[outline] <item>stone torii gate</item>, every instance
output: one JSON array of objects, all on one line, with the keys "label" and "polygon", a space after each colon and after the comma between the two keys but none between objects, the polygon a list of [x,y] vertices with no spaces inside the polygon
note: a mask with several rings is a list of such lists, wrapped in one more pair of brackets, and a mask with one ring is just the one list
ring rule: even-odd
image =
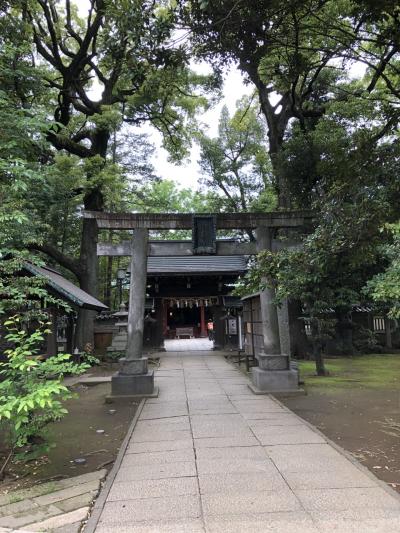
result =
[{"label": "stone torii gate", "polygon": [[[90,212],[86,211],[84,217],[96,219],[99,230],[106,229],[132,230],[132,240],[118,245],[103,243],[98,245],[98,255],[131,255],[128,331],[126,357],[120,360],[120,370],[112,379],[112,396],[150,396],[158,393],[154,388],[154,372],[148,370],[148,360],[143,355],[143,337],[148,256],[231,255],[253,255],[263,250],[274,251],[273,232],[281,228],[300,228],[308,226],[313,216],[308,212],[300,211],[261,213],[183,214],[146,214]],[[291,368],[289,353],[282,353],[284,349],[283,335],[288,326],[287,318],[278,320],[278,311],[273,301],[274,295],[273,290],[267,288],[260,293],[264,350],[256,355],[259,366],[252,369],[253,389],[255,393],[296,390],[298,386],[298,376],[296,371]],[[192,230],[192,241],[186,243],[170,241],[166,242],[149,241],[149,230]],[[216,233],[220,229],[256,230],[256,242],[217,242]]]}]

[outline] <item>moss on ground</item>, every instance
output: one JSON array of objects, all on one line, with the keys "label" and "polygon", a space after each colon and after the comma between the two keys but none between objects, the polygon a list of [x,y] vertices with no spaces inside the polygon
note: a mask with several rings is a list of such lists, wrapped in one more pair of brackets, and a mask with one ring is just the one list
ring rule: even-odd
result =
[{"label": "moss on ground", "polygon": [[312,361],[300,361],[299,366],[301,374],[301,378],[305,381],[306,388],[310,388],[317,387],[333,391],[343,388],[369,388],[400,389],[400,354],[395,355],[391,354],[385,355],[380,354],[378,355],[369,355],[353,357],[344,357],[326,358],[325,363],[330,375],[326,377],[319,377],[315,375],[315,363]]}]

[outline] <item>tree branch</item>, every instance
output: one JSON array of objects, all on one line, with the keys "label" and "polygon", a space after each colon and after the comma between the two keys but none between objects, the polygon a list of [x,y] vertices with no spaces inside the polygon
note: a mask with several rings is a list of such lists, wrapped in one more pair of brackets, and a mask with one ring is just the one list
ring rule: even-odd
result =
[{"label": "tree branch", "polygon": [[76,276],[79,281],[81,280],[82,272],[81,266],[79,260],[70,257],[64,254],[52,245],[48,244],[39,244],[33,243],[28,246],[29,249],[44,253],[45,254],[55,260],[58,264],[62,266],[71,272]]},{"label": "tree branch", "polygon": [[71,153],[80,157],[85,158],[91,157],[95,155],[92,150],[80,144],[75,142],[70,138],[59,135],[54,132],[49,132],[48,139],[54,147],[58,150],[62,150],[64,149]]}]

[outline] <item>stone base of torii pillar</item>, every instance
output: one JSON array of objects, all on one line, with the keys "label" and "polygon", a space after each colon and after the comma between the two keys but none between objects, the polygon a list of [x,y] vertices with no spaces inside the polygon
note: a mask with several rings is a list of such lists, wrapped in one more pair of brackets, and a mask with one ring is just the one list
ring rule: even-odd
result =
[{"label": "stone base of torii pillar", "polygon": [[114,399],[122,396],[131,398],[140,397],[158,397],[158,388],[154,387],[154,371],[148,369],[148,358],[143,357],[135,360],[126,360],[126,358],[120,359],[121,368],[117,373],[112,376],[111,385],[111,394],[109,398]]},{"label": "stone base of torii pillar", "polygon": [[248,385],[255,394],[282,393],[287,393],[302,392],[299,388],[299,376],[297,368],[292,365],[289,356],[284,354],[274,355],[269,355],[262,352],[256,356],[258,367],[252,367],[252,384]]}]

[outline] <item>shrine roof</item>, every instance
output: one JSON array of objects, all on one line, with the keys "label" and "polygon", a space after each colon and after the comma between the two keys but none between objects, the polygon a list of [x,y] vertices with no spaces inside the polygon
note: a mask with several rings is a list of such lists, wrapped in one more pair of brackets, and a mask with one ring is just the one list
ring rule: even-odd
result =
[{"label": "shrine roof", "polygon": [[147,270],[149,275],[157,275],[168,274],[174,275],[191,274],[208,274],[212,275],[219,274],[231,274],[235,273],[239,274],[247,271],[247,257],[242,255],[232,256],[208,255],[200,256],[188,256],[152,257],[148,257],[148,268]]},{"label": "shrine roof", "polygon": [[86,292],[64,277],[57,271],[47,266],[42,267],[28,263],[24,263],[24,269],[36,276],[43,277],[47,286],[57,293],[62,298],[79,307],[100,311],[107,309],[107,306]]}]

